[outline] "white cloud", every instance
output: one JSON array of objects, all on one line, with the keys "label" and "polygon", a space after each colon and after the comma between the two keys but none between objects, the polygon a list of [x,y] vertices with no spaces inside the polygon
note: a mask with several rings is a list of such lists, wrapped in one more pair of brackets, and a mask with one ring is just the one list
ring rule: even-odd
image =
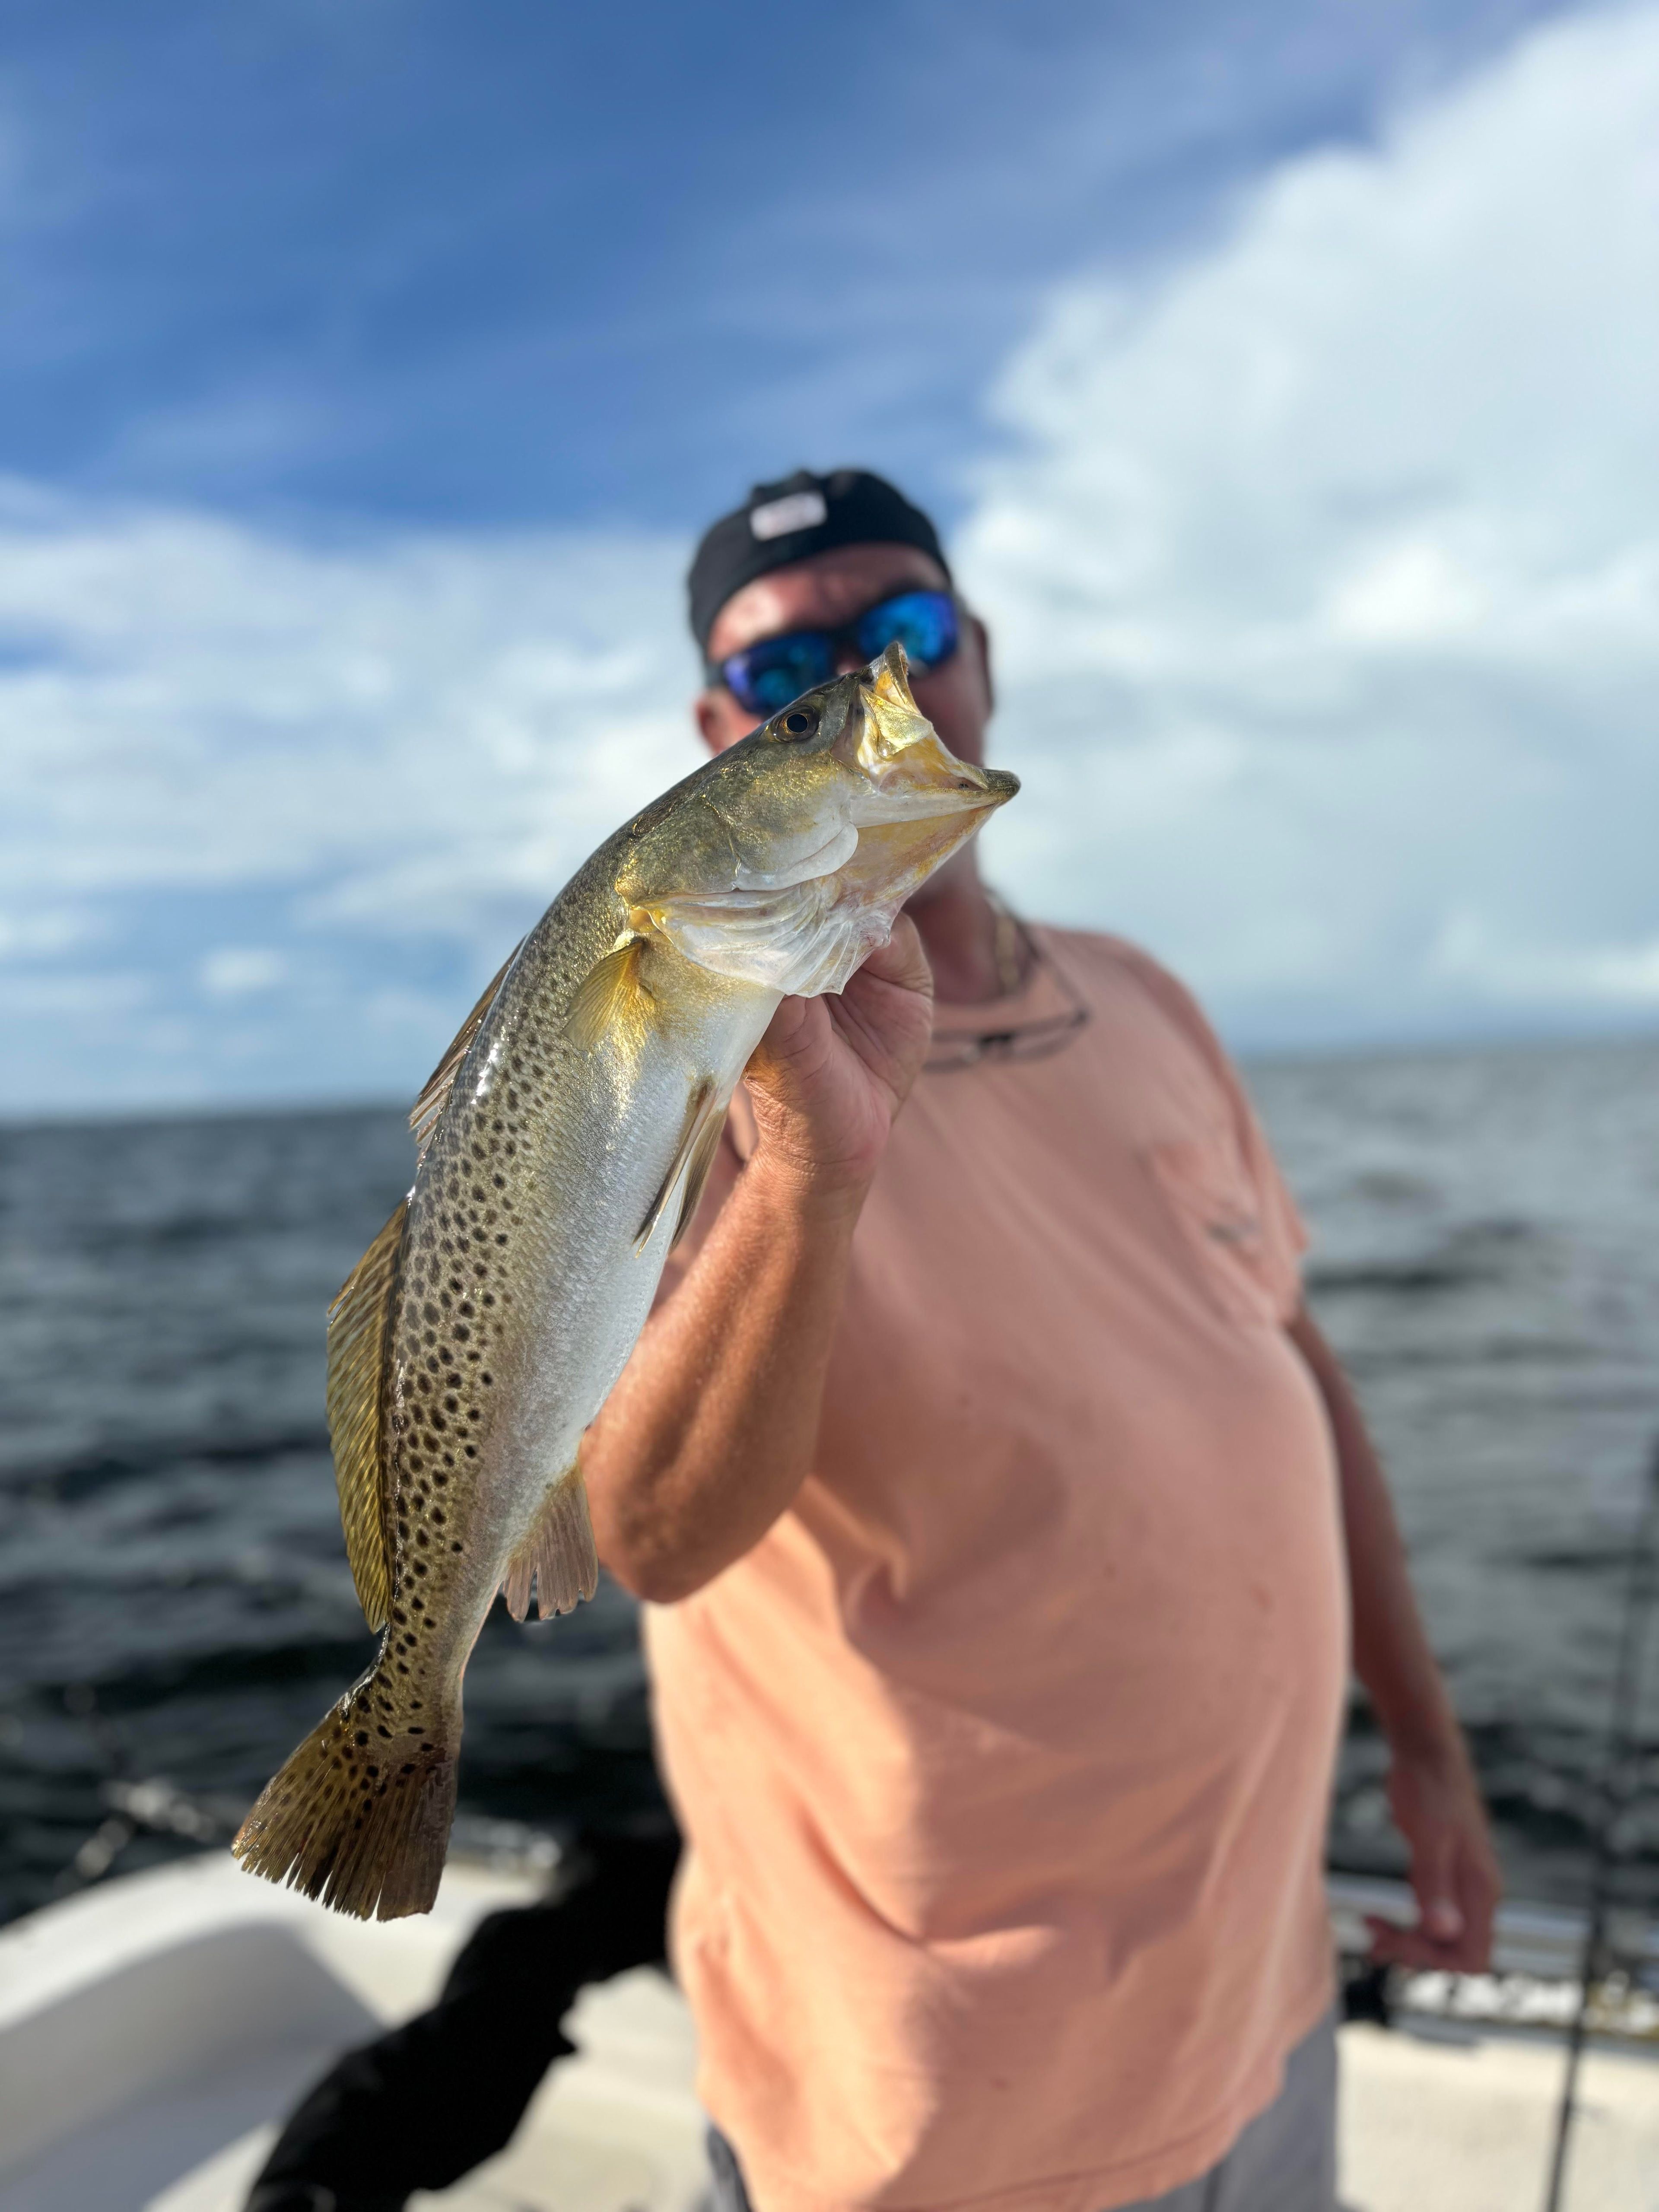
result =
[{"label": "white cloud", "polygon": [[[0,486],[1,959],[19,973],[6,998],[15,1021],[38,1024],[0,1064],[0,1100],[14,1108],[219,1094],[313,1096],[418,1084],[478,983],[598,841],[699,757],[686,708],[696,672],[680,611],[684,547],[661,538],[595,534],[381,535],[318,545],[197,513],[99,506],[15,483]],[[86,969],[119,967],[119,988]]]},{"label": "white cloud", "polygon": [[269,948],[225,946],[214,951],[201,962],[199,975],[202,988],[210,998],[234,1000],[275,989],[288,979],[291,965],[286,955]]},{"label": "white cloud", "polygon": [[1659,1009],[1659,933],[1644,942],[1581,950],[1538,950],[1494,940],[1477,915],[1461,910],[1451,913],[1431,955],[1433,969],[1455,983],[1470,983],[1496,1000],[1522,1004],[1565,998],[1607,1006],[1650,1012]]},{"label": "white cloud", "polygon": [[1659,793],[1659,10],[1579,15],[1539,32],[1462,88],[1398,119],[1374,149],[1297,159],[1260,185],[1223,243],[1137,290],[1082,282],[1064,291],[1005,375],[996,404],[1013,449],[985,471],[961,565],[998,625],[1006,696],[1001,756],[1028,774],[1029,802],[1005,817],[1004,874],[1030,905],[1136,929],[1188,969],[1248,1033],[1333,1036],[1649,1006],[1659,888],[1650,848]]},{"label": "white cloud", "polygon": [[[194,514],[92,509],[15,484],[0,495],[0,713],[7,734],[8,797],[0,858],[9,895],[316,878],[327,884],[328,912],[460,932],[499,894],[551,890],[627,808],[689,763],[684,702],[691,668],[678,623],[678,545],[579,538],[393,538],[319,549]],[[403,898],[412,882],[426,902],[412,911]]]},{"label": "white cloud", "polygon": [[[1030,910],[1132,930],[1188,973],[1245,1042],[1650,1018],[1659,1001],[1659,9],[1559,21],[1456,90],[1401,117],[1372,149],[1295,159],[1265,178],[1219,243],[1133,286],[1080,280],[1058,296],[998,387],[1004,440],[957,546],[963,573],[996,629],[1005,704],[995,752],[1026,775],[1026,794],[993,829],[992,868]],[[616,533],[368,533],[319,544],[191,511],[98,505],[18,483],[0,486],[0,994],[14,1037],[0,1071],[10,1106],[398,1091],[419,1084],[483,976],[593,844],[696,759],[685,712],[696,667],[683,630],[680,542]]]},{"label": "white cloud", "polygon": [[12,914],[0,911],[0,963],[52,956],[82,945],[100,934],[96,919],[87,911],[70,907],[48,908]]}]

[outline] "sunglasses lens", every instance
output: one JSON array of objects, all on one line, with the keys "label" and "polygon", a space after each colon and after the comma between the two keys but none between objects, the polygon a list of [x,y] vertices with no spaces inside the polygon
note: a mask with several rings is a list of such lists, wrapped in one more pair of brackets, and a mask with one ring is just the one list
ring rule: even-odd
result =
[{"label": "sunglasses lens", "polygon": [[720,666],[723,679],[742,706],[768,718],[806,690],[829,679],[834,674],[834,647],[825,634],[805,632],[766,641],[728,658]]},{"label": "sunglasses lens", "polygon": [[874,607],[861,618],[858,627],[859,647],[867,659],[874,660],[893,641],[901,643],[914,670],[925,673],[948,660],[958,647],[959,630],[955,601],[948,593],[920,589],[897,596]]}]

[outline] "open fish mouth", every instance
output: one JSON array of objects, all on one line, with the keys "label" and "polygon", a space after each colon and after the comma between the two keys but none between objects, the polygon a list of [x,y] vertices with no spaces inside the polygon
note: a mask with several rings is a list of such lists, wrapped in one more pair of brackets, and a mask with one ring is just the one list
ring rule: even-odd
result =
[{"label": "open fish mouth", "polygon": [[976,812],[1001,805],[1018,790],[1018,780],[1006,771],[989,770],[953,755],[916,704],[910,692],[902,647],[894,644],[859,682],[856,708],[836,748],[860,779],[849,806],[850,820],[860,829]]},{"label": "open fish mouth", "polygon": [[665,823],[659,848],[633,859],[615,883],[635,934],[665,938],[682,957],[706,970],[787,995],[839,992],[862,959],[888,939],[896,911],[1019,787],[1015,776],[957,758],[944,743],[911,696],[903,649],[895,642],[866,672],[848,673],[799,702],[693,779],[680,822],[692,834],[672,838]]}]

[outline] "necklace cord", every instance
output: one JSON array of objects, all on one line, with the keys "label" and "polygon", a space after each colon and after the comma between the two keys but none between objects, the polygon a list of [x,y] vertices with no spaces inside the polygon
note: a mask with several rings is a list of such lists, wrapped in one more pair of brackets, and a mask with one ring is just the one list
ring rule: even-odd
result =
[{"label": "necklace cord", "polygon": [[954,1073],[979,1065],[986,1060],[1032,1060],[1044,1058],[1064,1048],[1091,1018],[1092,1010],[1058,962],[1042,947],[1029,927],[999,896],[988,890],[996,924],[994,953],[1003,997],[1012,998],[1041,971],[1051,977],[1065,1003],[1063,1011],[1018,1023],[1001,1023],[989,1029],[937,1029],[922,1073]]}]

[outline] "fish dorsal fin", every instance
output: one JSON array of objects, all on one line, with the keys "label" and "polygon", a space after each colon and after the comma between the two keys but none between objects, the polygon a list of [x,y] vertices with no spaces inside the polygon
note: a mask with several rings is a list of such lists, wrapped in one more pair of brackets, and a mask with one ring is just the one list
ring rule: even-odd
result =
[{"label": "fish dorsal fin", "polygon": [[676,1249],[691,1225],[724,1133],[726,1121],[724,1113],[710,1112],[704,1116],[687,1164],[683,1195],[670,1253]]},{"label": "fish dorsal fin", "polygon": [[691,1092],[679,1138],[667,1170],[647,1211],[635,1240],[635,1252],[641,1252],[666,1212],[682,1175],[695,1160],[709,1121],[718,1121],[715,1085],[705,1077]]},{"label": "fish dorsal fin", "polygon": [[596,963],[576,991],[566,1017],[566,1030],[581,1051],[592,1053],[608,1035],[635,1036],[653,1000],[641,975],[646,945],[645,937],[631,932]]},{"label": "fish dorsal fin", "polygon": [[368,1628],[378,1632],[387,1622],[391,1582],[386,1529],[384,1405],[387,1341],[398,1279],[401,1245],[409,1206],[405,1198],[374,1238],[331,1307],[328,1315],[326,1406],[343,1526],[354,1581]]},{"label": "fish dorsal fin", "polygon": [[471,1010],[411,1109],[408,1122],[417,1145],[417,1162],[423,1159],[448,1101],[457,1073],[490,1008],[520,948],[516,946]]}]

